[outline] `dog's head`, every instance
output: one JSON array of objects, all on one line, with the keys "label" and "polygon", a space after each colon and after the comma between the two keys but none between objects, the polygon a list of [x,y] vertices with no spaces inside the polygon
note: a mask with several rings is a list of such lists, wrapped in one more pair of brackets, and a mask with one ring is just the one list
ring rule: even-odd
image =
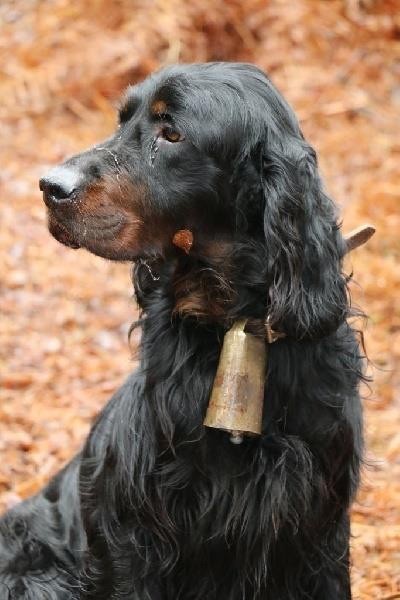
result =
[{"label": "dog's head", "polygon": [[[134,260],[157,256],[167,260],[183,252],[171,242],[177,230],[186,229],[193,233],[192,257],[214,253],[232,266],[238,246],[248,255],[242,262],[254,265],[239,275],[251,294],[252,280],[259,297],[259,285],[263,286],[264,310],[270,313],[272,321],[293,336],[323,334],[335,328],[346,313],[345,281],[339,268],[345,247],[337,226],[333,204],[322,190],[314,151],[304,139],[294,113],[263,72],[251,65],[228,63],[170,66],[129,89],[121,105],[119,126],[112,137],[51,170],[40,182],[48,210],[50,232],[61,242],[72,247],[83,247],[96,254],[113,260]],[[235,279],[234,265],[229,280]]]}]

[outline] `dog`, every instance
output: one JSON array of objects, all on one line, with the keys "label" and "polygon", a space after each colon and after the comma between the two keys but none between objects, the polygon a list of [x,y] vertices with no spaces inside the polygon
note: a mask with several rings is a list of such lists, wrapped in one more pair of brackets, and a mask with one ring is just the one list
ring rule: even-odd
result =
[{"label": "dog", "polygon": [[[94,424],[81,452],[38,494],[5,514],[0,522],[0,598],[24,600],[347,600],[351,598],[349,567],[349,508],[357,489],[362,458],[362,414],[358,388],[363,376],[363,352],[348,319],[351,312],[342,264],[346,248],[335,206],[322,187],[315,152],[304,138],[295,115],[268,77],[254,65],[237,63],[210,63],[170,66],[128,89],[119,109],[119,126],[112,137],[57,166],[40,180],[51,234],[65,246],[85,249],[105,259],[134,262],[133,281],[141,315],[140,367],[111,399]],[[269,347],[261,436],[246,437],[241,445],[232,444],[226,432],[203,425],[225,333],[239,319],[266,320],[285,336]]]}]

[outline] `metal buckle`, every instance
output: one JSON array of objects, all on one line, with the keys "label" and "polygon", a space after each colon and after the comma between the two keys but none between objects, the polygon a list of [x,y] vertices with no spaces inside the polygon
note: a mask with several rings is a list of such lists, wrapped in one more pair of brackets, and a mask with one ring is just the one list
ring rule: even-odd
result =
[{"label": "metal buckle", "polygon": [[274,330],[271,325],[271,320],[269,315],[268,315],[265,321],[265,328],[267,341],[270,345],[278,340],[286,337],[285,333]]}]

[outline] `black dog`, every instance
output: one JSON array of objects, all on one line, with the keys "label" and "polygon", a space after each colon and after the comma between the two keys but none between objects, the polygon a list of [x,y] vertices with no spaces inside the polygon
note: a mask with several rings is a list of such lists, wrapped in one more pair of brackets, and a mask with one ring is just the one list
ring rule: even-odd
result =
[{"label": "black dog", "polygon": [[[251,64],[212,63],[167,68],[128,90],[120,112],[120,125],[113,137],[55,168],[40,183],[48,210],[50,231],[60,242],[114,260],[135,261],[134,285],[142,314],[141,366],[111,400],[96,421],[83,450],[42,492],[4,516],[0,524],[0,595],[5,599],[256,600],[349,600],[349,507],[357,487],[362,450],[361,411],[357,387],[362,377],[359,347],[354,333],[346,321],[349,314],[346,281],[340,267],[346,248],[333,203],[322,190],[315,153],[303,137],[294,114],[265,75]],[[225,332],[237,318],[264,319],[268,315],[274,327],[287,335],[270,347],[262,435],[233,446],[227,433],[202,426]],[[194,238],[179,241],[175,234],[182,230]]]}]

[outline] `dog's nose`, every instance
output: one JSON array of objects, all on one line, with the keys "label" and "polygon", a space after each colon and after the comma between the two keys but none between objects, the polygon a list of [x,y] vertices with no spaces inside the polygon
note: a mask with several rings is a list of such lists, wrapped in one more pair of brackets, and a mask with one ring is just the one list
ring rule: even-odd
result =
[{"label": "dog's nose", "polygon": [[40,190],[44,192],[44,200],[47,206],[54,206],[67,203],[71,200],[74,194],[80,187],[83,178],[81,173],[70,167],[66,166],[52,168],[45,176],[40,179],[39,184]]}]

